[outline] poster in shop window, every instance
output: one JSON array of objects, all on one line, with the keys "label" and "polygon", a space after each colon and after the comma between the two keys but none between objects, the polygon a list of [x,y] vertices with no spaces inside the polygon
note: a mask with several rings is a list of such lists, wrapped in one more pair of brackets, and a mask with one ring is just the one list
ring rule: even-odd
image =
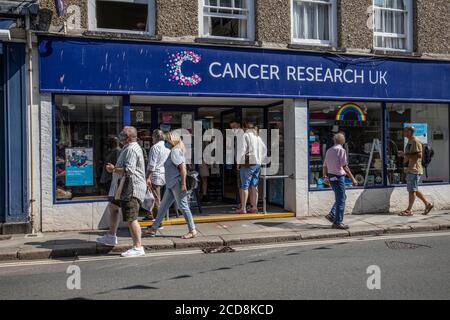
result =
[{"label": "poster in shop window", "polygon": [[[404,127],[411,127],[411,126],[415,128],[415,132],[414,136],[423,144],[428,144],[428,124],[426,123],[404,123]],[[407,140],[405,138],[405,145],[407,144]]]},{"label": "poster in shop window", "polygon": [[66,170],[66,186],[76,187],[87,186],[93,186],[93,148],[66,148],[65,152],[66,162],[65,168]]}]

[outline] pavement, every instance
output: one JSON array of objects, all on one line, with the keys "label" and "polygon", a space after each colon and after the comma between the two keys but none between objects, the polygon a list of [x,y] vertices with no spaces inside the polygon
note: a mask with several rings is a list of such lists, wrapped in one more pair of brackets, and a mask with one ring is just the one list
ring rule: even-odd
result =
[{"label": "pavement", "polygon": [[[329,300],[352,299],[360,300],[401,299],[448,299],[450,295],[450,231],[427,233],[390,234],[378,237],[345,238],[233,247],[234,252],[206,254],[199,250],[175,250],[168,252],[157,251],[140,258],[125,258],[106,256],[82,257],[78,260],[54,260],[18,261],[0,264],[0,300],[45,299],[63,299],[104,300],[121,299],[132,300],[145,299],[149,310],[158,309],[168,320],[174,314],[176,306],[188,306],[205,307],[212,304],[211,316],[220,310],[221,299],[237,301],[229,305],[241,304],[248,300],[265,299],[269,304],[279,299],[324,299]],[[166,306],[158,300],[182,300]],[[276,314],[283,311],[284,305],[274,305]],[[205,304],[202,300],[215,300]],[[291,317],[287,315],[278,319]]]},{"label": "pavement", "polygon": [[[410,217],[401,217],[392,214],[356,215],[346,216],[345,221],[350,227],[348,231],[331,229],[330,223],[323,217],[288,218],[247,221],[235,221],[219,223],[208,223],[196,224],[200,235],[197,239],[183,240],[179,237],[188,231],[185,225],[166,226],[155,238],[143,237],[143,244],[147,252],[165,251],[200,248],[215,248],[253,244],[261,244],[285,242],[297,242],[324,239],[373,236],[378,236],[390,234],[433,232],[450,229],[450,211],[434,211],[429,216],[417,215]],[[29,260],[68,258],[95,255],[117,255],[131,247],[131,241],[127,230],[120,230],[119,237],[119,245],[113,248],[97,244],[95,239],[106,231],[98,231],[64,232],[30,235],[16,235],[0,239],[0,261]]]}]

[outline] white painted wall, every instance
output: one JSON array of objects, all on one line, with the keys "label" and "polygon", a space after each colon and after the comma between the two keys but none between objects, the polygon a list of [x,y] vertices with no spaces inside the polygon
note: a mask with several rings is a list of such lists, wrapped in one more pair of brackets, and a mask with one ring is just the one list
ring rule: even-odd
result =
[{"label": "white painted wall", "polygon": [[[405,187],[398,187],[394,188],[372,189],[363,190],[359,189],[355,190],[349,189],[347,193],[346,214],[377,213],[397,213],[406,209],[408,204],[408,195]],[[334,195],[332,191],[311,191],[309,194],[309,215],[314,216],[327,215],[334,202]],[[428,199],[434,203],[437,210],[445,210],[450,209],[450,200],[448,195],[450,194],[450,185],[440,185],[436,186],[424,186],[420,189]],[[420,211],[423,209],[423,204],[417,199],[414,209]]]},{"label": "white painted wall", "polygon": [[285,149],[284,162],[285,174],[289,175],[294,173],[294,179],[286,179],[285,188],[285,209],[291,211],[296,212],[296,216],[304,216],[308,214],[308,129],[308,118],[307,101],[300,99],[293,100],[289,99],[284,101],[284,151]]}]

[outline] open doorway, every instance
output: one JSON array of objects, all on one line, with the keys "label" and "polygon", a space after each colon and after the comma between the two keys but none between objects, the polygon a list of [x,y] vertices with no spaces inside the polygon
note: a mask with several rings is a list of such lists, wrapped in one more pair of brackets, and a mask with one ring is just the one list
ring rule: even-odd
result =
[{"label": "open doorway", "polygon": [[[138,129],[140,141],[147,154],[151,147],[151,132],[155,129],[160,129],[166,132],[181,128],[193,131],[195,121],[201,122],[202,134],[209,129],[216,129],[221,131],[225,138],[227,128],[232,128],[232,123],[237,122],[241,128],[247,120],[253,123],[260,129],[279,129],[280,133],[279,153],[281,157],[278,174],[283,174],[284,149],[283,144],[283,101],[268,99],[207,98],[191,97],[165,97],[131,96],[131,124]],[[236,164],[219,164],[194,164],[190,167],[199,173],[200,179],[200,184],[192,206],[193,213],[199,215],[224,214],[233,214],[239,203],[239,172]],[[284,202],[284,181],[270,180],[266,184],[267,196],[267,212],[283,212]],[[263,191],[263,179],[259,182],[260,197],[258,209],[262,211]],[[202,148],[206,147],[209,142],[203,142]],[[267,144],[271,143],[269,133]]]}]

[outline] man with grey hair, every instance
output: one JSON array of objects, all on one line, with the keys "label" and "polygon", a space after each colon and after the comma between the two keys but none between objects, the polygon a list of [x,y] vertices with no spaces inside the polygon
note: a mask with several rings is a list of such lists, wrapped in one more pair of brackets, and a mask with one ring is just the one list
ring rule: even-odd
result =
[{"label": "man with grey hair", "polygon": [[354,186],[356,186],[357,182],[352,173],[348,165],[348,160],[347,153],[343,147],[345,143],[345,137],[343,133],[338,133],[333,136],[334,146],[327,150],[323,167],[323,174],[325,181],[330,183],[335,195],[335,202],[330,212],[326,217],[329,221],[333,223],[333,228],[338,229],[348,229],[348,226],[343,223],[345,208],[346,195],[345,192],[345,179],[347,175],[352,181]]},{"label": "man with grey hair", "polygon": [[152,219],[156,216],[160,206],[161,198],[161,189],[165,184],[165,173],[164,164],[169,156],[171,151],[165,145],[165,138],[163,130],[155,129],[152,135],[153,145],[149,152],[148,158],[149,160],[147,170],[147,185],[149,189],[152,193],[154,197],[155,201],[153,209],[152,216],[147,217],[147,219]]},{"label": "man with grey hair", "polygon": [[141,147],[137,142],[137,130],[133,127],[126,127],[119,133],[119,140],[124,146],[115,165],[108,163],[105,170],[113,174],[109,195],[111,201],[109,205],[110,217],[110,231],[102,237],[98,238],[96,242],[109,246],[114,246],[118,244],[116,235],[119,225],[119,208],[121,208],[123,219],[128,225],[133,241],[133,247],[121,255],[124,257],[133,257],[145,255],[145,252],[141,242],[141,229],[138,220],[139,210],[147,192],[147,188],[145,180],[145,168],[143,152]]}]

